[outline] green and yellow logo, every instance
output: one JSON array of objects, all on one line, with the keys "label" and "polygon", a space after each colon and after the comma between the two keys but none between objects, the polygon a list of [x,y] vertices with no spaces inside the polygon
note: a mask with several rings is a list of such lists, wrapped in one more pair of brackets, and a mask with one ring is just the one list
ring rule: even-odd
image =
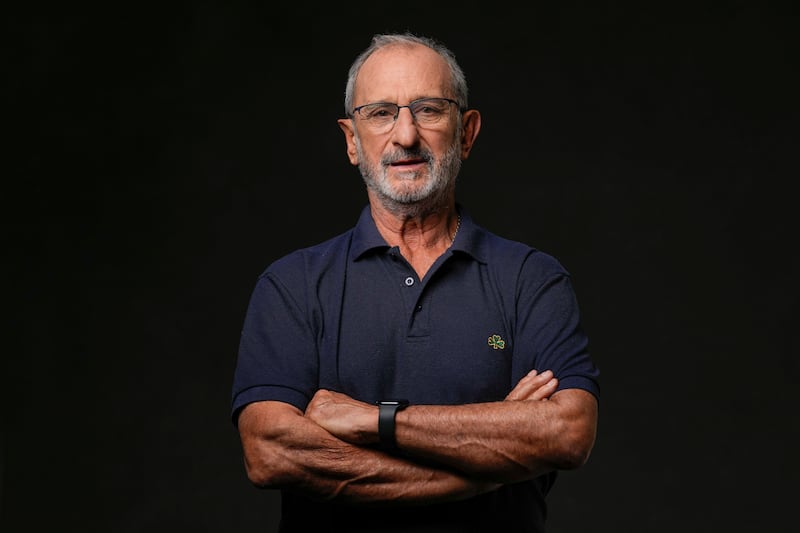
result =
[{"label": "green and yellow logo", "polygon": [[495,334],[488,337],[488,345],[492,347],[493,349],[497,350],[501,350],[505,348],[505,342],[499,335]]}]

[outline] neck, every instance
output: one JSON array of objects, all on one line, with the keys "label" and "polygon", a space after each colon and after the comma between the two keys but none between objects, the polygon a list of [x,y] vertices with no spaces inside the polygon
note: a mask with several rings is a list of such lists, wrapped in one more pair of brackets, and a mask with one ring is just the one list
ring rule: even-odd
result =
[{"label": "neck", "polygon": [[442,251],[450,246],[453,242],[460,226],[460,218],[457,213],[454,205],[422,214],[399,213],[378,207],[373,204],[371,210],[373,218],[379,231],[389,245],[410,249],[438,249]]}]

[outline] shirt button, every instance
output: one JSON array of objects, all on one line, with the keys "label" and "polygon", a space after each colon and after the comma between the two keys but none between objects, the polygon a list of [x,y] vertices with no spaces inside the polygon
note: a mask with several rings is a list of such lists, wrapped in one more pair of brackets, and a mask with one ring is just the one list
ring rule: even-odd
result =
[{"label": "shirt button", "polygon": [[406,278],[405,281],[406,286],[412,286],[414,283],[414,279],[410,276]]}]

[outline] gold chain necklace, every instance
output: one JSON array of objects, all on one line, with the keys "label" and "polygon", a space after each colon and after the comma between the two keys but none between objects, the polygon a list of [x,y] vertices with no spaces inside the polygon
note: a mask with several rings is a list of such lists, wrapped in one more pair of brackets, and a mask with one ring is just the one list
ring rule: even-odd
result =
[{"label": "gold chain necklace", "polygon": [[457,215],[457,226],[454,232],[450,238],[450,241],[451,245],[452,245],[459,231],[461,222],[461,214]]}]

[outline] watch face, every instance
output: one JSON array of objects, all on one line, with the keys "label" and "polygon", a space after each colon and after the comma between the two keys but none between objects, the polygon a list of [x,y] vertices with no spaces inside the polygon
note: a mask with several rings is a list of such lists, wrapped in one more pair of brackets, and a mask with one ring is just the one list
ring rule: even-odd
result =
[{"label": "watch face", "polygon": [[390,405],[406,406],[409,404],[408,400],[383,400],[378,402],[378,405],[385,405],[392,406]]}]

